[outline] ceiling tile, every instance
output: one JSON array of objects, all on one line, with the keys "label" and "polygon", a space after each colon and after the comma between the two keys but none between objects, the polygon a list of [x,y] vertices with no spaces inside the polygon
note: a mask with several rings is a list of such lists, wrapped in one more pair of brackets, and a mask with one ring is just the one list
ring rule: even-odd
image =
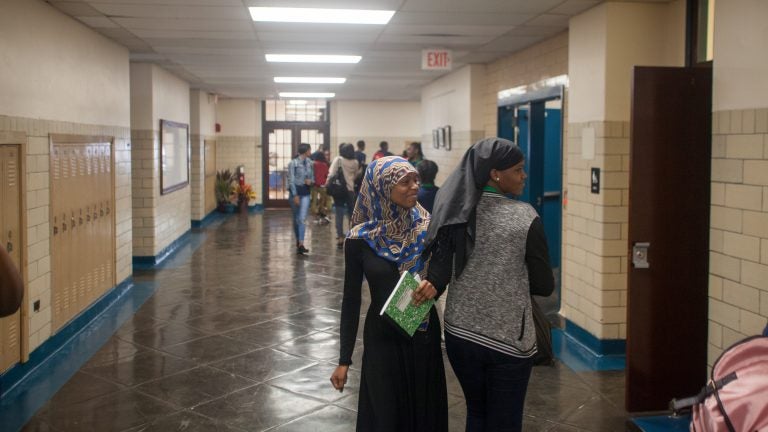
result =
[{"label": "ceiling tile", "polygon": [[251,21],[250,15],[245,7],[241,5],[237,6],[201,6],[181,5],[177,6],[161,5],[138,5],[107,3],[100,3],[93,3],[93,8],[106,15],[111,16],[125,18],[157,18],[223,20],[234,20]]},{"label": "ceiling tile", "polygon": [[73,16],[102,16],[102,14],[96,9],[87,3],[86,2],[66,1],[52,3],[53,6],[68,15]]},{"label": "ceiling tile", "polygon": [[106,17],[100,16],[75,16],[75,18],[90,27],[95,29],[108,28],[119,28],[119,25]]}]

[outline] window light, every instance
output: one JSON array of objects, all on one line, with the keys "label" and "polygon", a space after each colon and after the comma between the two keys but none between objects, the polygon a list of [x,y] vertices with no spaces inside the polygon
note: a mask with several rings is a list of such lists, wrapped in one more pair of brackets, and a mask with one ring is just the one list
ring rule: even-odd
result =
[{"label": "window light", "polygon": [[335,97],[335,93],[317,92],[279,92],[279,97],[284,98],[331,98]]},{"label": "window light", "polygon": [[286,62],[309,63],[357,63],[361,60],[361,56],[349,55],[316,55],[294,54],[266,54],[265,57],[267,62]]},{"label": "window light", "polygon": [[250,13],[253,21],[268,22],[318,23],[353,24],[387,24],[396,11],[386,10],[335,9],[309,8],[254,7],[249,7]]},{"label": "window light", "polygon": [[336,77],[274,77],[274,83],[288,83],[323,84],[342,84],[346,82],[346,78]]}]

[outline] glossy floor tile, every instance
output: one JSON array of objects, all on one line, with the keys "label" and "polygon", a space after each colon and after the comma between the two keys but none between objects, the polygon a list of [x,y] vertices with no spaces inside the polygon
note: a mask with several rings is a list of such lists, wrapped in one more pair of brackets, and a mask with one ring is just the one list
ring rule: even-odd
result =
[{"label": "glossy floor tile", "polygon": [[[342,252],[335,248],[333,225],[309,225],[307,233],[308,257],[296,256],[289,212],[269,210],[263,214],[235,215],[204,229],[202,238],[159,266],[135,271],[134,281],[155,283],[156,291],[25,426],[24,431],[218,431],[331,432],[354,431],[363,345],[361,329],[347,387],[342,394],[331,389],[329,377],[338,356],[338,337],[344,273]],[[623,410],[624,372],[575,372],[559,362],[552,368],[534,368],[526,402],[524,431],[623,431],[627,415]],[[466,411],[460,386],[446,359],[450,431],[463,431]],[[370,296],[364,291],[362,312],[366,311]]]}]

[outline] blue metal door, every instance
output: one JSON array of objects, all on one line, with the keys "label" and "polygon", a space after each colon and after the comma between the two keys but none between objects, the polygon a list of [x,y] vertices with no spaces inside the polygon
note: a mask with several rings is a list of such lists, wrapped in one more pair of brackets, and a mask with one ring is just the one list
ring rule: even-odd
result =
[{"label": "blue metal door", "polygon": [[531,204],[540,215],[547,238],[550,260],[555,275],[556,289],[552,296],[540,303],[546,313],[556,313],[560,307],[560,296],[562,208],[562,139],[561,108],[545,108],[545,101],[534,101],[524,105],[499,107],[498,124],[498,132],[500,137],[512,140],[519,146],[525,155],[528,178],[523,194],[516,198]]}]

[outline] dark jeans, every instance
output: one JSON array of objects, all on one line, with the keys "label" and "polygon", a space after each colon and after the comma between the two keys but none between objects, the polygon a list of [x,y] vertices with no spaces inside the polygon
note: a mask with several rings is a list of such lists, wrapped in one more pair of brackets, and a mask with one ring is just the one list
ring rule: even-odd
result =
[{"label": "dark jeans", "polygon": [[445,337],[446,350],[452,367],[462,387],[467,407],[466,432],[522,431],[523,405],[534,360],[510,356],[452,335],[446,332]]}]

